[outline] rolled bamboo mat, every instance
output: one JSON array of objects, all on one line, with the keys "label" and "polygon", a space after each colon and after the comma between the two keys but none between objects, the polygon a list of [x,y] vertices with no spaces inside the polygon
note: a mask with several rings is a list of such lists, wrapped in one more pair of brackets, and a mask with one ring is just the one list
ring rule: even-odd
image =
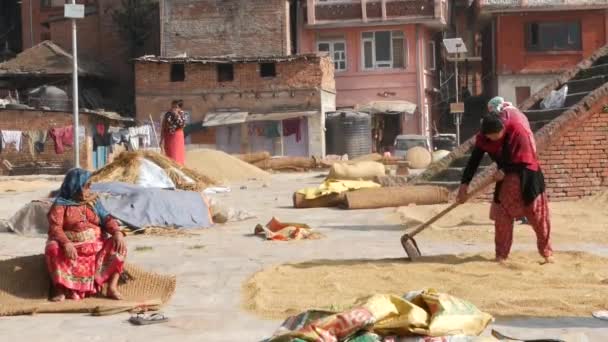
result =
[{"label": "rolled bamboo mat", "polygon": [[363,189],[345,193],[345,198],[344,209],[368,209],[405,206],[410,204],[425,205],[447,203],[448,201],[449,190],[443,187],[427,186],[408,186],[404,187],[395,187],[385,188]]},{"label": "rolled bamboo mat", "polygon": [[330,207],[338,207],[344,203],[344,194],[331,194],[323,196],[318,198],[312,199],[305,199],[305,195],[296,192],[293,196],[293,202],[294,208],[307,208]]},{"label": "rolled bamboo mat", "polygon": [[253,164],[259,168],[265,170],[303,170],[312,169],[317,167],[317,159],[310,157],[283,157],[279,158],[275,158],[267,159],[257,162]]},{"label": "rolled bamboo mat", "polygon": [[46,265],[44,255],[36,255],[0,261],[0,316],[9,316],[39,313],[94,313],[101,314],[122,312],[137,308],[156,308],[168,302],[174,293],[176,285],[176,280],[175,276],[161,275],[145,271],[134,265],[125,264],[125,272],[129,278],[126,282],[119,284],[119,291],[124,295],[124,300],[115,300],[98,297],[93,297],[78,301],[68,300],[58,303],[48,301],[51,288],[51,284]]},{"label": "rolled bamboo mat", "polygon": [[265,151],[259,151],[261,152],[257,152],[246,154],[236,155],[234,156],[238,158],[245,162],[253,164],[267,159],[270,159],[271,156],[269,152]]}]

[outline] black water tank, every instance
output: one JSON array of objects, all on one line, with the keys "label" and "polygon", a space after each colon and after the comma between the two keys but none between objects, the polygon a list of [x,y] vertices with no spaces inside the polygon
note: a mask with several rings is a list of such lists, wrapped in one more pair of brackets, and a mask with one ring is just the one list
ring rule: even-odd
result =
[{"label": "black water tank", "polygon": [[327,112],[326,121],[326,153],[338,155],[348,154],[350,159],[371,153],[372,149],[371,128],[371,118],[369,114],[351,111]]}]

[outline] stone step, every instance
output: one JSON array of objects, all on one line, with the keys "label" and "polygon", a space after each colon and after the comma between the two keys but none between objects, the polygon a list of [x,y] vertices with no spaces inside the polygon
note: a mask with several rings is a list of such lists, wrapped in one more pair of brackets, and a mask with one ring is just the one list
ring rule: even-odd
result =
[{"label": "stone step", "polygon": [[586,69],[584,69],[578,72],[578,74],[573,78],[576,79],[582,79],[589,78],[595,76],[608,75],[608,63],[603,63],[605,64],[598,64]]},{"label": "stone step", "polygon": [[[467,154],[462,157],[455,160],[448,166],[451,168],[462,168],[466,167],[467,164],[471,154]],[[486,154],[482,160],[480,165],[483,166],[487,166],[492,164],[493,162],[490,157]]]},{"label": "stone step", "polygon": [[571,93],[567,95],[564,105],[566,107],[570,107],[575,105],[586,96],[590,93],[588,92],[583,92],[579,93]]},{"label": "stone step", "polygon": [[460,181],[427,181],[423,182],[417,183],[417,185],[423,185],[438,186],[446,188],[450,190],[451,191],[458,189],[460,185]]},{"label": "stone step", "polygon": [[528,110],[523,113],[528,117],[528,119],[531,123],[535,121],[543,121],[552,120],[556,118],[569,108],[563,107],[565,108],[547,109],[540,109]]},{"label": "stone step", "polygon": [[594,65],[597,65],[608,64],[608,55],[605,55],[599,58],[595,61]]},{"label": "stone step", "polygon": [[590,92],[601,86],[608,81],[608,76],[602,75],[598,75],[600,76],[595,76],[587,78],[581,79],[574,79],[567,82],[568,88],[568,93],[574,94],[575,93]]}]

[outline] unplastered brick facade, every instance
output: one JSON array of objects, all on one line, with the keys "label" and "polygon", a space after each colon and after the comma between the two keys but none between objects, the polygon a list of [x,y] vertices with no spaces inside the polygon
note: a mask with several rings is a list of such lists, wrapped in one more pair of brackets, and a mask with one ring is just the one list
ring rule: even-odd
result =
[{"label": "unplastered brick facade", "polygon": [[[35,153],[33,157],[30,152],[29,143],[27,137],[22,137],[22,143],[19,152],[12,144],[0,151],[0,161],[5,160],[17,168],[22,168],[37,163],[60,167],[55,171],[60,174],[73,166],[74,152],[72,147],[65,147],[64,153],[60,154],[55,153],[55,143],[49,136],[46,141],[43,153]],[[72,114],[67,112],[28,110],[16,110],[0,109],[0,130],[15,130],[19,131],[36,130],[48,131],[53,128],[72,125]],[[80,125],[85,127],[86,138],[84,143],[80,148],[80,166],[92,170],[92,150],[93,146],[91,134],[95,124],[104,123],[118,126],[118,123],[99,118],[89,114],[80,114]],[[4,166],[0,166],[0,175],[7,175],[8,171]]]},{"label": "unplastered brick facade", "polygon": [[220,56],[224,55],[253,56],[290,55],[291,49],[289,23],[289,0],[161,0],[161,56],[173,56],[184,53],[190,56]]},{"label": "unplastered brick facade", "polygon": [[[186,111],[190,112],[192,122],[202,122],[208,113],[226,110],[244,111],[253,114],[283,113],[293,111],[310,111],[319,112],[309,122],[309,153],[320,156],[324,150],[323,144],[324,111],[335,110],[335,84],[333,76],[333,64],[329,57],[312,54],[271,58],[249,58],[219,59],[143,57],[136,61],[136,111],[138,120],[148,120],[151,115],[155,121],[159,121],[161,116],[169,107],[171,101],[178,98],[184,101]],[[191,144],[216,144],[215,129],[208,128],[191,134]],[[218,68],[222,65],[232,65],[233,79],[229,81],[219,81]],[[183,81],[171,81],[171,70],[176,65],[184,65]],[[263,77],[261,73],[262,64],[273,64],[275,69],[275,76]]]}]

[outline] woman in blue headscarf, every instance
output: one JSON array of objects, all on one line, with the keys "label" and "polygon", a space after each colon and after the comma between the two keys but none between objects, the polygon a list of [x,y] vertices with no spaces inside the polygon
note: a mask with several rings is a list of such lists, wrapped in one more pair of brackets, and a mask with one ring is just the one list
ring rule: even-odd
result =
[{"label": "woman in blue headscarf", "polygon": [[124,261],[126,256],[126,247],[123,235],[116,220],[110,216],[90,190],[90,172],[82,169],[72,169],[66,175],[57,197],[48,214],[49,226],[48,239],[45,252],[47,265],[55,290],[52,301],[62,301],[67,298],[77,300],[98,293],[103,285],[109,282],[107,294],[109,298],[122,299],[122,295],[118,292],[117,288],[119,277],[123,270]]}]

